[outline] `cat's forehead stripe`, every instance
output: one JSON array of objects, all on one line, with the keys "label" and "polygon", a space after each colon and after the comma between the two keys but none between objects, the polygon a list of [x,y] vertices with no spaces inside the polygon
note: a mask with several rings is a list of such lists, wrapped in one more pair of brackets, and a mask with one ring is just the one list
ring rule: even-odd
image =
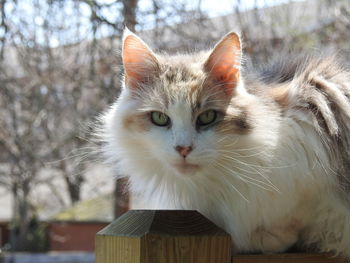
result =
[{"label": "cat's forehead stripe", "polygon": [[170,83],[180,81],[184,81],[184,82],[198,79],[199,78],[201,74],[198,74],[198,69],[193,68],[191,62],[184,64],[168,65],[170,64],[168,64],[163,67],[163,74],[161,74],[161,77],[163,77],[165,82],[166,81]]}]

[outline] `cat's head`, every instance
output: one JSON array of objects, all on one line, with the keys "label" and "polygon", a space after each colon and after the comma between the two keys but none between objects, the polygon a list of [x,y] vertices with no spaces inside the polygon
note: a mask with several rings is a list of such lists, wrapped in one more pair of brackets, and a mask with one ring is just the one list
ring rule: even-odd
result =
[{"label": "cat's head", "polygon": [[240,37],[234,33],[229,33],[209,52],[171,56],[154,53],[141,39],[127,30],[124,35],[122,54],[125,74],[123,89],[120,97],[110,113],[108,118],[110,142],[110,153],[117,152],[124,165],[138,169],[146,170],[150,173],[166,173],[170,172],[182,176],[191,176],[200,174],[209,167],[224,169],[225,163],[234,160],[231,153],[234,149],[243,151],[237,153],[242,155],[244,149],[255,147],[257,142],[268,140],[268,130],[260,129],[269,118],[263,119],[265,108],[257,98],[245,90],[241,75],[241,65],[242,55]]}]

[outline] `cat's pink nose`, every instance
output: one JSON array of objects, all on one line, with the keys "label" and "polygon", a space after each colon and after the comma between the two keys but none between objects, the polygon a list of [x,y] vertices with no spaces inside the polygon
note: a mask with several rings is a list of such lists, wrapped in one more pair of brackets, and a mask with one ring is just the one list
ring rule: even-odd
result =
[{"label": "cat's pink nose", "polygon": [[192,146],[176,146],[175,148],[183,158],[187,158],[186,157],[192,150],[193,149]]}]

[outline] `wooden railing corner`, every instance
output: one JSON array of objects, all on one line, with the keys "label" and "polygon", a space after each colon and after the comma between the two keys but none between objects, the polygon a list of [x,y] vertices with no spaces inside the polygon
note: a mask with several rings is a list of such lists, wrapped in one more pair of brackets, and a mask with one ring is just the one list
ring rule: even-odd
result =
[{"label": "wooden railing corner", "polygon": [[99,232],[96,237],[96,263],[168,263],[227,263],[231,262],[231,248],[232,244],[230,235],[225,232],[199,213],[195,211],[155,210],[130,210]]}]

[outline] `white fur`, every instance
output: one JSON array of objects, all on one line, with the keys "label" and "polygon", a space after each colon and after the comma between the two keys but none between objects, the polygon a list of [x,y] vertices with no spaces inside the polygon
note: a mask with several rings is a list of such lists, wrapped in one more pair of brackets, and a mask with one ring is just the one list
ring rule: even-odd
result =
[{"label": "white fur", "polygon": [[[312,120],[305,112],[291,111],[284,117],[272,117],[266,116],[257,123],[255,129],[248,135],[231,134],[221,138],[211,130],[199,134],[193,127],[190,109],[186,101],[178,101],[170,105],[167,113],[174,123],[170,130],[154,126],[151,130],[143,133],[126,130],[122,124],[124,116],[138,107],[139,102],[131,98],[129,90],[124,88],[120,97],[105,116],[105,151],[110,163],[117,163],[116,169],[124,175],[130,176],[130,187],[133,192],[149,202],[149,208],[186,209],[198,210],[232,235],[237,252],[248,251],[279,252],[286,249],[302,237],[304,243],[308,245],[316,243],[321,251],[334,250],[350,257],[350,245],[345,236],[350,236],[350,211],[341,204],[334,193],[335,178],[332,174],[332,167],[325,147],[312,125]],[[182,159],[174,149],[174,145],[194,145],[194,149],[188,157],[188,161],[203,167],[199,172],[186,175],[180,173],[170,164]],[[243,91],[242,96],[258,105],[257,98]]]}]

